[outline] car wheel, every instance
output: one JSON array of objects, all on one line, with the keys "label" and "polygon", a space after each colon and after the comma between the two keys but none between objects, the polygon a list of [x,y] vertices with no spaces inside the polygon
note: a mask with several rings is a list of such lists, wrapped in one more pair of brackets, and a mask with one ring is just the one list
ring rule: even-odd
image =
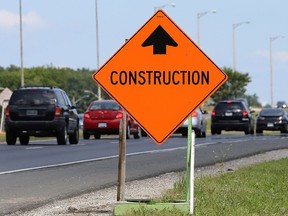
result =
[{"label": "car wheel", "polygon": [[214,135],[216,134],[216,132],[214,128],[211,128],[211,134]]},{"label": "car wheel", "polygon": [[68,136],[67,131],[67,127],[65,126],[58,132],[57,137],[57,141],[58,145],[66,145],[67,143],[67,138]]},{"label": "car wheel", "polygon": [[133,134],[134,139],[139,139],[140,137],[138,133],[134,133],[136,134]]},{"label": "car wheel", "polygon": [[280,131],[282,132],[280,133],[288,133],[288,127],[286,123],[284,126],[284,129]]},{"label": "car wheel", "polygon": [[182,133],[181,132],[182,136],[187,137],[188,135],[188,131],[183,132]]},{"label": "car wheel", "polygon": [[95,140],[96,139],[100,139],[101,138],[101,134],[97,133],[94,135]]},{"label": "car wheel", "polygon": [[20,144],[23,145],[28,145],[30,139],[29,136],[23,135],[22,134],[19,138]]},{"label": "car wheel", "polygon": [[88,140],[90,137],[90,135],[85,131],[83,131],[83,138],[84,140]]},{"label": "car wheel", "polygon": [[201,132],[202,131],[199,130],[195,131],[195,133],[197,138],[201,138]]},{"label": "car wheel", "polygon": [[221,130],[219,129],[220,130],[216,130],[216,134],[221,135]]},{"label": "car wheel", "polygon": [[134,139],[139,139],[140,137],[140,129],[138,128],[137,132],[133,134]]},{"label": "car wheel", "polygon": [[6,141],[7,145],[15,145],[16,143],[17,138],[15,134],[12,132],[7,130],[6,133]]},{"label": "car wheel", "polygon": [[126,134],[126,139],[130,139],[130,133],[131,133],[130,129],[130,125],[128,123]]},{"label": "car wheel", "polygon": [[201,137],[204,138],[206,137],[206,131],[203,131]]},{"label": "car wheel", "polygon": [[140,129],[141,131],[141,136],[143,137],[147,137],[147,134],[144,130]]},{"label": "car wheel", "polygon": [[256,133],[261,134],[263,134],[263,130],[259,129],[256,129]]},{"label": "car wheel", "polygon": [[69,135],[69,143],[72,144],[78,144],[79,140],[79,130],[78,126],[77,126],[72,134]]},{"label": "car wheel", "polygon": [[250,127],[244,130],[245,135],[248,135],[250,132]]}]

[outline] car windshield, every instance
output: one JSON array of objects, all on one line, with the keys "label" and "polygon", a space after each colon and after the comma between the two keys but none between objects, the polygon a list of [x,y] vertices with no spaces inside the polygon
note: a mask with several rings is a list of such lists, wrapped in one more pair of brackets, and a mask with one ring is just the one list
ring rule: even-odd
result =
[{"label": "car windshield", "polygon": [[241,103],[219,103],[217,106],[217,110],[225,110],[223,111],[228,110],[241,110],[242,108],[242,107]]},{"label": "car windshield", "polygon": [[12,96],[9,103],[11,104],[9,105],[36,105],[51,104],[55,104],[56,98],[55,99],[55,95],[52,91],[48,90],[31,89],[27,90],[15,91]]},{"label": "car windshield", "polygon": [[261,116],[280,116],[284,114],[284,111],[281,109],[269,109],[265,110],[262,110],[260,113]]},{"label": "car windshield", "polygon": [[93,110],[120,110],[120,108],[118,104],[114,103],[96,103],[92,104],[92,105],[90,109]]}]

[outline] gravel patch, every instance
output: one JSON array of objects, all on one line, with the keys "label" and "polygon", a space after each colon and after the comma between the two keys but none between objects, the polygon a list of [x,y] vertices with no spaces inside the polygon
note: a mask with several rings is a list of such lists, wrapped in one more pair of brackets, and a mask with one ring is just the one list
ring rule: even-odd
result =
[{"label": "gravel patch", "polygon": [[[79,196],[73,198],[57,201],[30,211],[22,212],[18,212],[8,215],[11,216],[84,216],[108,216],[112,215],[113,207],[117,197],[117,188],[115,186]],[[159,197],[167,190],[173,188],[174,183],[178,181],[186,172],[180,172],[174,173],[169,173],[155,177],[137,181],[128,182],[125,186],[125,198],[127,199],[131,198],[136,199],[149,199]],[[278,150],[265,153],[245,158],[239,159],[208,167],[198,168],[195,171],[195,176],[216,174],[220,172],[237,170],[237,169],[254,164],[266,161],[277,160],[288,157],[288,150]]]}]

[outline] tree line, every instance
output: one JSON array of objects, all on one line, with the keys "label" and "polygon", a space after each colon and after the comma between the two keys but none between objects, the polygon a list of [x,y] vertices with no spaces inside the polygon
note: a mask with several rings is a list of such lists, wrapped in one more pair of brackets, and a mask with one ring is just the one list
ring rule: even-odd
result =
[{"label": "tree line", "polygon": [[[25,80],[25,86],[56,86],[66,91],[73,103],[78,102],[78,112],[84,112],[91,101],[97,99],[93,94],[87,95],[87,91],[91,91],[97,94],[98,85],[92,78],[92,74],[96,71],[85,68],[79,69],[75,69],[59,67],[55,67],[51,64],[46,66],[42,66],[29,68],[24,68]],[[215,103],[220,100],[225,99],[241,98],[246,97],[251,107],[252,106],[261,107],[256,94],[252,95],[246,95],[246,86],[252,81],[248,73],[233,72],[231,68],[221,68],[228,76],[228,81],[221,86],[211,97],[211,101]],[[8,68],[0,67],[0,87],[6,87],[13,90],[21,85],[21,68],[11,64]],[[110,97],[102,90],[102,98],[107,99]],[[87,90],[86,94],[83,90]]]},{"label": "tree line", "polygon": [[[49,65],[47,66],[36,67],[28,68],[24,68],[24,73],[25,77],[24,84],[26,86],[56,86],[64,90],[68,95],[72,102],[77,102],[78,112],[84,112],[89,104],[92,100],[96,100],[96,97],[92,94],[88,94],[84,92],[86,90],[94,92],[96,95],[98,87],[96,82],[92,80],[92,75],[95,71],[84,68],[75,70],[70,68],[64,68],[56,67]],[[0,66],[0,87],[6,87],[13,90],[21,86],[21,69],[16,66],[12,65],[6,68]],[[108,98],[108,95],[103,92],[102,97]]]}]

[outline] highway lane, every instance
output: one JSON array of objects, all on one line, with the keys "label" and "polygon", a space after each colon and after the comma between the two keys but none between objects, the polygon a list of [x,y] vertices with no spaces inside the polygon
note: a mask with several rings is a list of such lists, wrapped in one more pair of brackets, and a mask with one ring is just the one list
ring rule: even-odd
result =
[{"label": "highway lane", "polygon": [[[57,146],[56,141],[37,142],[27,146],[18,145],[14,146],[0,145],[0,215],[23,208],[28,208],[48,202],[52,200],[67,197],[113,185],[115,185],[117,179],[118,149],[118,139],[109,137],[101,140],[81,140],[78,145]],[[172,136],[162,145],[157,145],[149,138],[142,138],[138,140],[131,139],[127,141],[127,163],[126,180],[129,181],[135,179],[143,178],[168,172],[173,171],[185,170],[186,164],[186,154],[187,139],[180,136]],[[196,139],[196,161],[195,163],[197,167],[216,163],[231,159],[276,149],[288,147],[288,137],[280,135],[270,136],[265,135],[261,136],[244,136],[240,134],[227,135],[209,136],[203,139]]]},{"label": "highway lane", "polygon": [[[79,145],[70,145],[60,146],[56,144],[56,140],[43,141],[34,142],[27,146],[16,145],[14,146],[0,145],[0,173],[11,172],[16,172],[23,169],[34,169],[39,167],[56,166],[69,163],[77,163],[118,157],[118,149],[119,143],[116,137],[108,137],[98,140],[91,139],[89,140],[85,140],[81,139]],[[187,143],[186,139],[179,137],[176,144],[174,141],[168,141],[163,145],[156,145],[150,138],[146,137],[147,138],[135,139],[131,139],[127,140],[127,154],[134,154],[154,150],[163,150],[165,149],[182,147],[186,148]]]},{"label": "highway lane", "polygon": [[[118,156],[118,141],[117,137],[109,137],[98,140],[91,139],[89,140],[82,140],[81,138],[79,145],[72,145],[58,146],[55,140],[31,142],[31,144],[27,146],[16,145],[14,146],[0,145],[0,174],[3,173],[15,172],[23,170],[35,169],[43,167],[47,167],[63,165],[104,159],[113,158]],[[162,145],[156,145],[149,137],[138,139],[140,140],[134,139],[127,140],[127,154],[129,155],[147,152],[155,150],[164,151],[168,149],[187,148],[187,139],[181,136],[174,135]],[[220,142],[223,143],[228,142],[230,143],[254,139],[256,140],[269,139],[273,138],[273,136],[245,136],[238,134],[239,135],[209,136],[206,138],[196,139],[196,145],[209,145]]]}]

